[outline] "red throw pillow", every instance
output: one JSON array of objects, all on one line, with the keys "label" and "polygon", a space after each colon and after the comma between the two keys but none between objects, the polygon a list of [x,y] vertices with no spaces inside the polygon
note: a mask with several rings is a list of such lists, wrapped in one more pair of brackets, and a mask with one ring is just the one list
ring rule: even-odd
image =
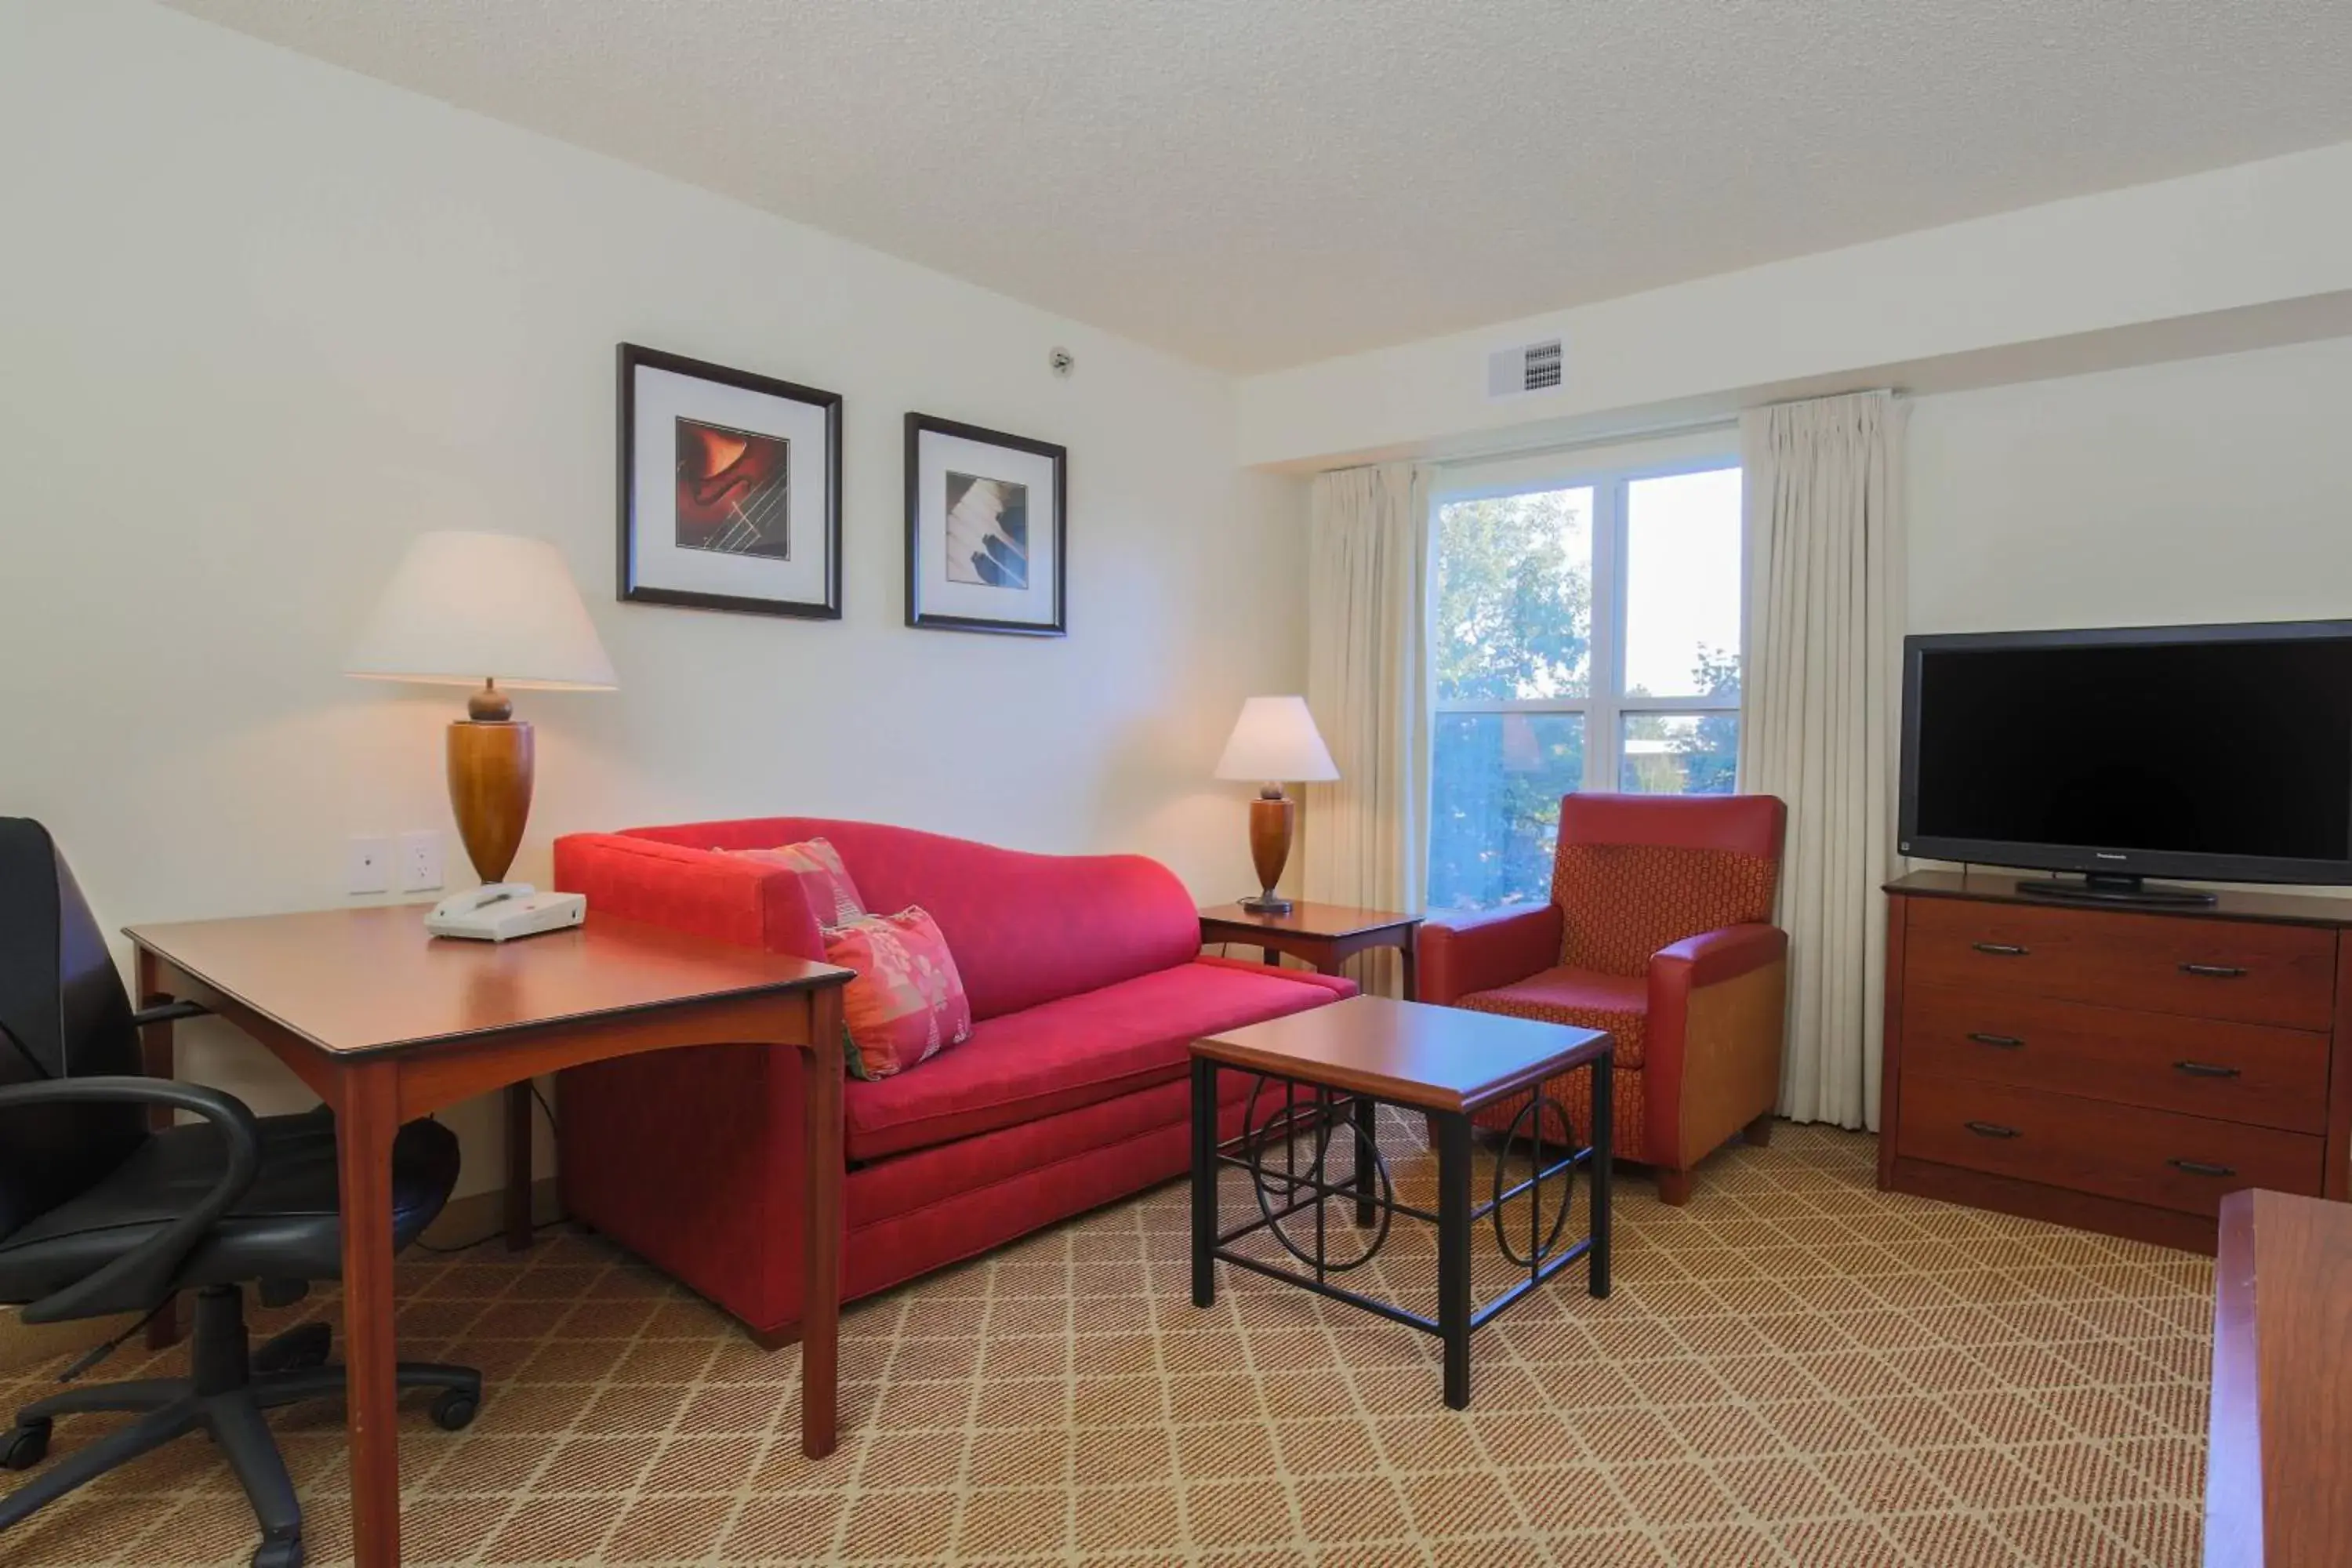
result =
[{"label": "red throw pillow", "polygon": [[872,1079],[893,1076],[969,1037],[972,1025],[971,1005],[946,942],[932,918],[918,906],[889,916],[865,916],[824,931],[827,962],[856,971],[857,977],[845,987],[844,1005],[849,1070],[859,1078]]},{"label": "red throw pillow", "polygon": [[770,848],[757,848],[721,852],[736,854],[790,870],[800,879],[806,903],[821,928],[831,929],[866,916],[866,911],[860,892],[834,847],[822,836],[802,843]]}]

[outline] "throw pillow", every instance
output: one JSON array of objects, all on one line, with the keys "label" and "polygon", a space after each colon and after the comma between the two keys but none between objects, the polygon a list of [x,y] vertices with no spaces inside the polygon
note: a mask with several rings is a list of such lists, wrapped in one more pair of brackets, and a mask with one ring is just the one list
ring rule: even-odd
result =
[{"label": "throw pillow", "polygon": [[858,918],[824,932],[827,962],[857,972],[844,992],[848,1068],[857,1077],[871,1080],[895,1075],[969,1037],[973,1024],[970,1004],[948,945],[932,918],[918,906],[896,914]]},{"label": "throw pillow", "polygon": [[822,836],[801,843],[776,847],[725,851],[791,870],[799,878],[807,904],[821,928],[831,929],[866,916],[861,894],[835,847]]}]

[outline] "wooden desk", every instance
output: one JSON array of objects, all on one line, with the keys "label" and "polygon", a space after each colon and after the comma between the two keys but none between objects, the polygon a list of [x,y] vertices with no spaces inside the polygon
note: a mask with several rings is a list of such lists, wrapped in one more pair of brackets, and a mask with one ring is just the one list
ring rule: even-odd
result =
[{"label": "wooden desk", "polygon": [[[809,1052],[802,1413],[803,1451],[815,1458],[834,1448],[842,1174],[842,968],[708,942],[593,913],[584,926],[500,945],[428,937],[415,908],[395,906],[131,928],[142,1005],[174,999],[197,1002],[257,1038],[335,1110],[340,1163],[349,1435],[356,1562],[363,1568],[389,1568],[399,1562],[399,1498],[389,1150],[402,1123],[538,1074],[635,1052],[713,1043],[764,1043]],[[152,1026],[143,1044],[150,1072],[172,1075],[171,1026]]]},{"label": "wooden desk", "polygon": [[2352,1559],[2352,1205],[2253,1189],[2221,1199],[2216,1278],[2217,1300],[2203,1562],[2211,1568],[2328,1568]]},{"label": "wooden desk", "polygon": [[1414,937],[1423,917],[1400,912],[1297,900],[1286,914],[1255,913],[1235,902],[1200,910],[1202,943],[1235,942],[1260,947],[1268,964],[1276,963],[1283,952],[1300,958],[1321,973],[1336,974],[1343,959],[1363,951],[1387,947],[1400,952],[1403,997],[1416,999]]}]

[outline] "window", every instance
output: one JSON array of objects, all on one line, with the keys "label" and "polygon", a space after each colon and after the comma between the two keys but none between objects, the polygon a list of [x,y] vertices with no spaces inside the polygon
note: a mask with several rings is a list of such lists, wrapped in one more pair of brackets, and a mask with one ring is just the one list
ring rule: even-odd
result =
[{"label": "window", "polygon": [[1507,482],[1442,491],[1436,502],[1436,592],[1431,637],[1435,699],[1428,900],[1433,908],[1479,908],[1543,900],[1549,892],[1560,795],[1581,789],[1723,795],[1733,790],[1738,731],[1742,612],[1740,470],[1720,461],[1562,473],[1549,480]]}]

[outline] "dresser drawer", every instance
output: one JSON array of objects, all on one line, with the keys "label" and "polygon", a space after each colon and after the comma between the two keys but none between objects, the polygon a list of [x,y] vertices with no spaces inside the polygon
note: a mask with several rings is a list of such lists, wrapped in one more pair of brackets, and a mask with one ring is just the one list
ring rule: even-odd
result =
[{"label": "dresser drawer", "polygon": [[2315,1136],[2101,1101],[2040,1089],[1927,1073],[1906,1070],[1900,1086],[1899,1142],[1903,1155],[2171,1210],[2212,1216],[2227,1192],[2251,1187],[2315,1195],[2322,1190],[2323,1139]]},{"label": "dresser drawer", "polygon": [[2325,928],[1928,899],[1906,900],[1906,983],[2026,994],[2135,1010],[2322,1030],[2330,1028],[2335,1001],[2336,931]]},{"label": "dresser drawer", "polygon": [[1989,1081],[2310,1133],[2326,1130],[2329,1035],[2273,1026],[2133,1011],[2002,991],[1914,984],[1903,997],[1903,1048],[1907,1070]]}]

